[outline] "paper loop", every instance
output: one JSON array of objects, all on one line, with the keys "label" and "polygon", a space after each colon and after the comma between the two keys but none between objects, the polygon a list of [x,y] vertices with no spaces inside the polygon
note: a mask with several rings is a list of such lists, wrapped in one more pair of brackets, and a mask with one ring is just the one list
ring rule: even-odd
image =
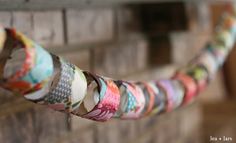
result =
[{"label": "paper loop", "polygon": [[214,45],[212,44],[208,44],[207,48],[206,46],[206,50],[207,50],[213,54],[215,58],[215,59],[219,66],[222,66],[224,62],[226,57],[227,57],[229,50],[225,49],[224,48],[223,46],[215,44]]},{"label": "paper loop", "polygon": [[56,75],[53,81],[54,82],[48,94],[43,97],[43,100],[44,104],[48,105],[49,107],[59,111],[71,112],[76,109],[80,105],[82,101],[85,96],[87,88],[87,83],[83,74],[76,66],[65,61],[59,57],[57,59],[60,64],[60,68],[59,75]]},{"label": "paper loop", "polygon": [[140,87],[134,83],[122,81],[116,81],[116,83],[118,86],[120,90],[121,96],[121,102],[120,107],[117,113],[116,118],[117,116],[120,117],[122,119],[136,119],[142,116],[142,114],[141,114],[144,108],[145,104],[145,98],[143,93]]},{"label": "paper loop", "polygon": [[197,85],[197,91],[200,92],[204,90],[209,82],[209,73],[208,73],[206,68],[200,65],[197,65],[197,66],[190,68],[192,69],[187,70],[187,72],[186,73],[194,79]]},{"label": "paper loop", "polygon": [[148,116],[152,111],[155,103],[155,93],[153,89],[152,89],[148,83],[144,82],[138,82],[137,84],[140,86],[143,92],[145,99],[145,104],[142,115],[144,116]]},{"label": "paper loop", "polygon": [[166,111],[169,112],[173,110],[174,108],[174,103],[176,99],[175,92],[173,86],[174,85],[172,85],[170,80],[161,80],[157,82],[157,86],[158,85],[164,89],[165,93],[166,97],[167,95],[167,100]]},{"label": "paper loop", "polygon": [[[14,33],[14,35],[13,39],[20,41],[11,49],[8,50],[10,50],[8,54],[11,55],[11,59],[6,61],[4,67],[3,79],[5,81],[2,86],[15,92],[22,95],[26,93],[33,92],[40,89],[43,85],[42,84],[46,83],[51,76],[52,76],[53,70],[53,62],[50,54],[41,47],[28,39],[20,33],[12,31],[8,31]],[[19,55],[20,56],[21,53],[25,54],[25,57],[19,58],[15,56]],[[16,66],[13,66],[15,62]],[[22,62],[22,67],[21,65]]]},{"label": "paper loop", "polygon": [[6,33],[4,27],[3,28],[0,24],[0,52],[1,52],[5,43],[6,39]]},{"label": "paper loop", "polygon": [[184,97],[183,104],[186,104],[190,102],[197,93],[197,85],[192,77],[186,74],[179,72],[178,71],[175,75],[174,77],[173,75],[173,79],[176,80],[180,81],[183,85],[185,89],[185,93]]},{"label": "paper loop", "polygon": [[153,81],[147,83],[153,91],[155,95],[155,100],[153,109],[151,113],[152,114],[158,114],[166,110],[165,109],[166,104],[164,103],[167,103],[167,99],[165,94],[162,88],[158,87],[158,85]]},{"label": "paper loop", "polygon": [[223,29],[225,30],[221,30],[217,32],[215,38],[214,36],[213,42],[216,42],[218,44],[222,44],[225,48],[230,49],[232,49],[234,42],[234,40],[232,36],[231,35],[230,31]]},{"label": "paper loop", "polygon": [[105,80],[100,77],[96,75],[94,75],[88,72],[84,72],[85,74],[86,75],[91,77],[97,83],[98,87],[95,93],[97,93],[98,98],[98,102],[90,112],[89,110],[86,114],[82,115],[81,116],[81,117],[90,119],[98,121],[105,121],[111,118],[115,113],[118,110],[120,102],[120,95],[119,90],[115,83],[111,80]]},{"label": "paper loop", "polygon": [[209,78],[211,79],[216,73],[218,68],[220,65],[216,62],[215,58],[212,53],[211,54],[208,50],[204,50],[204,52],[202,51],[191,63],[190,61],[190,65],[195,66],[202,66],[206,68],[209,74]]}]

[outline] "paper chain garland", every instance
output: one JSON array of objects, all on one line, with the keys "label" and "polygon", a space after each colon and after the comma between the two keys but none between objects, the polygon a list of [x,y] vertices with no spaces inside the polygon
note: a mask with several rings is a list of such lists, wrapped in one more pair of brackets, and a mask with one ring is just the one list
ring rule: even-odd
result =
[{"label": "paper chain garland", "polygon": [[56,110],[76,115],[81,117],[98,121],[106,121],[111,118],[130,119],[135,119],[150,115],[155,115],[165,112],[169,112],[181,106],[191,102],[208,84],[211,81],[218,69],[223,63],[228,54],[232,48],[236,38],[236,18],[233,12],[229,12],[224,14],[219,25],[218,25],[212,40],[200,52],[186,67],[179,69],[171,79],[146,82],[132,82],[112,79],[81,70],[74,65],[65,61],[61,58],[48,52],[40,46],[27,38],[22,34],[12,29],[5,29],[0,26],[0,71],[0,86],[11,91],[16,94],[24,96],[26,99],[39,104],[45,105]]}]

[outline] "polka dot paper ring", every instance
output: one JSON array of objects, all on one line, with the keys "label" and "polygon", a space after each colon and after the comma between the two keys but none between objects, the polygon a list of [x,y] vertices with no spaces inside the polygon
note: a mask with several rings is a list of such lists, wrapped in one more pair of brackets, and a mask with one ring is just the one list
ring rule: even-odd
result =
[{"label": "polka dot paper ring", "polygon": [[117,84],[121,95],[121,98],[119,110],[117,112],[116,117],[118,117],[122,119],[136,119],[142,116],[142,112],[145,106],[145,98],[142,90],[139,86],[135,84],[130,82],[120,81],[116,81]]}]

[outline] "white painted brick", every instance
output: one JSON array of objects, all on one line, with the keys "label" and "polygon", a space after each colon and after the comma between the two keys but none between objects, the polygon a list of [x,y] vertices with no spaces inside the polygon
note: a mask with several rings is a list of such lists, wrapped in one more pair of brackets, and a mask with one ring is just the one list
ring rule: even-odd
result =
[{"label": "white painted brick", "polygon": [[94,134],[93,130],[89,130],[91,129],[87,130],[84,130],[80,132],[72,132],[71,134],[67,134],[69,135],[65,138],[59,139],[54,143],[94,143]]},{"label": "white painted brick", "polygon": [[11,27],[11,22],[12,16],[11,12],[0,12],[0,24],[4,26],[5,27]]},{"label": "white painted brick", "polygon": [[94,57],[93,62],[94,72],[105,75],[106,76],[111,76],[115,78],[140,71],[145,69],[147,66],[147,47],[146,42],[143,38],[139,38],[134,35],[129,35],[123,39],[113,43],[107,44],[109,45],[104,45],[103,48],[99,47],[95,48],[94,51]]},{"label": "white painted brick", "polygon": [[68,42],[72,44],[83,43],[95,42],[104,41],[110,40],[113,36],[113,11],[110,9],[87,9],[83,10],[68,10],[66,16],[67,14],[67,30]]},{"label": "white painted brick", "polygon": [[87,49],[83,50],[80,50],[76,51],[68,52],[61,54],[60,55],[65,59],[73,64],[74,64],[80,68],[81,69],[86,70],[90,70],[90,51]]},{"label": "white painted brick", "polygon": [[[112,120],[113,121],[110,121],[104,124],[105,123],[98,123],[96,124],[97,132],[96,131],[97,139],[97,143],[118,143],[122,142],[122,139],[124,138],[121,139],[119,132],[119,127],[117,123],[118,122],[120,121],[116,121]],[[125,139],[123,140],[124,142],[125,140]]]},{"label": "white painted brick", "polygon": [[137,51],[137,69],[141,70],[145,69],[148,65],[148,42],[144,39],[139,39],[141,40],[137,41],[137,47],[136,45]]},{"label": "white painted brick", "polygon": [[141,22],[139,18],[136,10],[129,7],[124,7],[117,9],[116,13],[117,19],[116,32],[118,32],[118,36],[121,38],[126,35],[130,33],[134,33],[135,32],[140,31],[141,26]]},{"label": "white painted brick", "polygon": [[60,11],[41,11],[39,12],[35,12],[33,13],[34,31],[34,39],[41,44],[46,45],[62,45],[64,42],[63,24],[62,17],[62,12]]},{"label": "white painted brick", "polygon": [[82,118],[81,117],[73,116],[71,120],[71,123],[72,131],[78,130],[76,131],[81,130],[82,130],[86,128],[87,128],[93,124],[95,124],[95,122],[94,121]]},{"label": "white painted brick", "polygon": [[192,58],[194,58],[200,50],[200,49],[204,48],[204,47],[209,39],[210,36],[208,34],[198,33],[181,32],[171,33],[170,39],[172,51],[171,50],[172,61],[174,64],[183,65],[187,64]]},{"label": "white painted brick", "polygon": [[179,109],[179,114],[178,116],[180,117],[179,122],[180,137],[185,138],[183,137],[188,137],[192,135],[196,136],[201,133],[199,132],[194,132],[199,129],[200,129],[202,122],[202,112],[200,104],[196,103],[195,104],[189,105],[180,110]]},{"label": "white painted brick", "polygon": [[13,27],[17,29],[17,30],[21,32],[27,36],[31,38],[34,38],[32,37],[33,35],[33,28],[32,13],[30,12],[25,12],[19,11],[21,12],[13,12]]}]

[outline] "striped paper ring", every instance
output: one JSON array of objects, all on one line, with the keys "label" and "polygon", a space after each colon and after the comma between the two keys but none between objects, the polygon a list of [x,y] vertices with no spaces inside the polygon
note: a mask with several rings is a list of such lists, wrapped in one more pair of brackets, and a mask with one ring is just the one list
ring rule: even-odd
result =
[{"label": "striped paper ring", "polygon": [[115,117],[118,117],[122,119],[136,119],[142,116],[142,112],[145,106],[145,98],[143,93],[140,87],[134,83],[122,81],[116,81],[116,83],[118,86],[120,90],[121,96],[120,107],[118,111],[117,112]]},{"label": "striped paper ring", "polygon": [[137,82],[137,86],[138,84],[141,88],[143,92],[145,99],[145,106],[143,110],[143,116],[145,116],[149,115],[152,111],[154,106],[155,100],[155,93],[154,91],[148,83],[144,82]]},{"label": "striped paper ring", "polygon": [[174,108],[175,108],[179,107],[182,103],[184,99],[184,97],[185,91],[183,86],[180,81],[176,80],[172,80],[171,85],[172,83],[175,93]]},{"label": "striped paper ring", "polygon": [[167,99],[164,92],[162,88],[158,87],[158,85],[153,81],[151,82],[149,82],[147,83],[153,91],[155,95],[155,98],[153,110],[152,110],[151,114],[157,114],[162,112],[166,110],[165,109],[166,104],[164,103],[167,103]]},{"label": "striped paper ring", "polygon": [[82,115],[81,116],[81,117],[94,120],[97,121],[106,121],[112,117],[118,109],[119,108],[120,100],[120,95],[119,90],[115,83],[111,80],[104,80],[103,78],[96,75],[94,75],[88,72],[84,72],[87,77],[93,78],[93,80],[97,83],[98,87],[96,91],[94,93],[95,98],[98,98],[98,103],[94,106],[92,110]]},{"label": "striped paper ring", "polygon": [[173,77],[174,80],[179,80],[183,85],[185,89],[185,92],[183,104],[189,103],[197,93],[197,85],[192,77],[186,74],[179,72],[177,72]]},{"label": "striped paper ring", "polygon": [[172,85],[170,80],[161,80],[157,82],[157,86],[158,85],[163,88],[165,92],[167,97],[167,106],[166,111],[169,112],[173,110],[174,108],[174,103],[176,99],[175,100],[176,96],[175,98],[175,92],[173,86],[174,85]]}]

